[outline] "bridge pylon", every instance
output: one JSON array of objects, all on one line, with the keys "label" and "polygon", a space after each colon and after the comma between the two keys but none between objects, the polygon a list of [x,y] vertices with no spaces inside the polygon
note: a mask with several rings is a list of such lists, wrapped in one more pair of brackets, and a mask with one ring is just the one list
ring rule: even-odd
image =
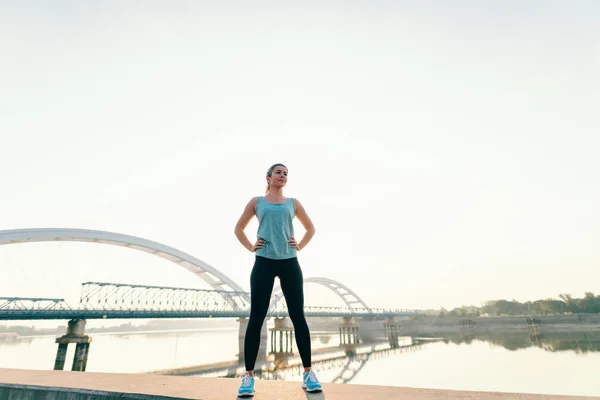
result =
[{"label": "bridge pylon", "polygon": [[389,317],[385,323],[383,324],[384,328],[385,335],[388,339],[391,347],[399,347],[399,338],[401,335],[401,324],[393,317]]},{"label": "bridge pylon", "polygon": [[[267,364],[267,324],[268,318],[265,318],[261,329],[259,349],[256,361],[257,363],[256,370],[261,368],[258,363]],[[243,363],[244,361],[245,338],[246,334],[246,330],[249,322],[249,318],[239,318],[235,321],[239,322],[238,341],[238,362]]]},{"label": "bridge pylon", "polygon": [[359,326],[354,317],[350,316],[342,316],[342,322],[339,327],[339,331],[340,345],[344,345],[355,344],[360,343],[360,339]]},{"label": "bridge pylon", "polygon": [[89,353],[90,344],[92,341],[92,337],[84,334],[86,320],[73,319],[68,322],[67,334],[57,338],[55,341],[58,345],[57,354],[54,367],[54,370],[63,370],[66,359],[66,355],[69,343],[73,343],[77,345],[75,351],[72,367],[72,371],[85,371]]},{"label": "bridge pylon", "polygon": [[293,354],[293,341],[294,327],[290,325],[290,319],[286,317],[274,319],[274,327],[269,329],[271,333],[270,337],[271,345],[271,354],[279,355],[281,354],[285,355],[289,355]]}]

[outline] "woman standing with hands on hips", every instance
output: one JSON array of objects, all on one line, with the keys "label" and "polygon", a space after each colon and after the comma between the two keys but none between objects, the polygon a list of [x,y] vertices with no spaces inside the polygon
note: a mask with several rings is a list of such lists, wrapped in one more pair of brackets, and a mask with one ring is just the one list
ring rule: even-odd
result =
[{"label": "woman standing with hands on hips", "polygon": [[[255,197],[248,202],[235,228],[235,235],[244,247],[255,254],[255,261],[250,277],[250,289],[251,303],[250,316],[244,341],[244,353],[246,372],[238,393],[242,397],[254,396],[254,368],[260,344],[260,332],[269,307],[275,277],[279,277],[281,287],[294,328],[297,346],[304,368],[302,388],[310,392],[317,392],[322,390],[320,383],[311,369],[311,345],[309,329],[304,314],[303,274],[297,258],[297,252],[305,248],[315,234],[315,227],[298,199],[284,197],[283,190],[288,178],[288,168],[282,164],[275,164],[268,169],[266,176],[267,187],[265,196]],[[255,214],[259,222],[256,244],[252,244],[245,234],[244,230]],[[296,241],[292,222],[295,216],[307,231],[300,242]]]}]

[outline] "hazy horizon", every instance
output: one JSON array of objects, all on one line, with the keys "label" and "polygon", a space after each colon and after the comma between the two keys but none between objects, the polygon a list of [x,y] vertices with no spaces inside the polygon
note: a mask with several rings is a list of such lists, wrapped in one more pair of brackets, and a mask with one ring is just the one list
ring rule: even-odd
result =
[{"label": "hazy horizon", "polygon": [[[232,231],[248,199],[264,193],[264,175],[271,163],[282,162],[290,168],[286,195],[300,199],[317,228],[312,243],[298,254],[305,277],[322,276],[337,280],[354,290],[372,307],[446,309],[498,299],[523,301],[600,291],[600,158],[600,51],[599,2],[590,1],[460,1],[451,3],[370,1],[290,3],[258,2],[145,2],[143,7],[123,2],[0,2],[0,144],[0,167],[3,172],[2,229],[57,227],[105,230],[142,237],[169,245],[198,257],[248,289],[253,256],[239,244]],[[0,296],[61,297],[76,303],[81,282],[98,281],[208,288],[204,282],[170,262],[128,249],[81,243],[34,243],[0,246]],[[325,289],[307,285],[307,305],[342,302]],[[252,241],[258,228],[254,219],[246,231]],[[296,222],[296,237],[302,237],[301,225]]]}]

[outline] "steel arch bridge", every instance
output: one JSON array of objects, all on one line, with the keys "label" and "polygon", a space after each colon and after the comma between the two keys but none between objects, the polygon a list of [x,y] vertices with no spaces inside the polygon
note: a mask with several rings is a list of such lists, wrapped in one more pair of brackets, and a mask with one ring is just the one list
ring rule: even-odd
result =
[{"label": "steel arch bridge", "polygon": [[[59,241],[82,242],[97,244],[106,244],[128,248],[150,254],[172,262],[190,271],[210,285],[213,289],[221,293],[227,291],[239,293],[246,293],[244,289],[223,273],[205,262],[187,253],[164,244],[135,236],[112,232],[96,230],[65,228],[28,228],[30,229],[0,230],[0,245],[37,242],[54,242]],[[328,288],[341,298],[350,310],[356,310],[360,309],[363,313],[371,309],[357,294],[346,286],[332,279],[320,277],[303,279],[305,283],[313,283],[322,285]],[[283,294],[278,286],[274,291],[273,299],[271,303],[270,311],[275,312],[277,308],[281,309]],[[228,296],[222,296],[225,301],[232,302]],[[249,297],[247,293],[243,299],[249,303]]]},{"label": "steel arch bridge", "polygon": [[147,253],[170,261],[190,271],[210,285],[214,290],[227,290],[241,292],[245,290],[220,271],[201,260],[185,252],[160,243],[134,236],[111,232],[95,230],[62,228],[37,228],[32,229],[4,230],[0,231],[0,245],[37,242],[51,242],[60,241],[83,242],[120,246]]}]

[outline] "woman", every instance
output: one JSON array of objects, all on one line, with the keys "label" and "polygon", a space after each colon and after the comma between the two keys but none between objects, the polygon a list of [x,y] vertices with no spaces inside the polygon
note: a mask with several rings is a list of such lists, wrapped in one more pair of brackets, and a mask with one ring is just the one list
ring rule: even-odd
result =
[{"label": "woman", "polygon": [[[256,253],[254,266],[250,276],[251,296],[250,316],[244,343],[244,354],[246,371],[238,395],[242,397],[254,396],[254,369],[260,342],[260,332],[269,307],[275,277],[279,277],[281,288],[285,298],[290,318],[294,326],[297,346],[304,366],[303,388],[311,392],[322,391],[321,386],[311,368],[311,348],[310,333],[304,314],[303,276],[296,254],[309,243],[315,232],[315,228],[303,207],[297,199],[283,197],[283,189],[287,182],[288,170],[283,164],[275,164],[269,168],[266,175],[267,187],[265,196],[252,198],[246,206],[235,228],[235,235],[245,248]],[[256,243],[252,244],[247,237],[244,230],[254,215],[258,217],[259,223]],[[292,221],[296,216],[307,231],[300,242],[296,242]]]}]

